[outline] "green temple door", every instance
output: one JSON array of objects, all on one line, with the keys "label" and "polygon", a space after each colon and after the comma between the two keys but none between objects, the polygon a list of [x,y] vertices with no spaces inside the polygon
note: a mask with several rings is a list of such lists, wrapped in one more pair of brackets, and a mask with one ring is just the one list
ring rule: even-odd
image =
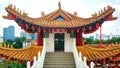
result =
[{"label": "green temple door", "polygon": [[57,51],[64,51],[64,33],[55,33],[54,38],[54,50]]}]

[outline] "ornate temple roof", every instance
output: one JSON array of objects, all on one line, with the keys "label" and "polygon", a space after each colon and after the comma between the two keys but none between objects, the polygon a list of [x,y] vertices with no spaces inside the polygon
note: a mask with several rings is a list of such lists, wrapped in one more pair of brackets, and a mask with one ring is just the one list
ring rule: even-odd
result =
[{"label": "ornate temple roof", "polygon": [[[87,60],[90,61],[100,60],[108,58],[111,58],[113,62],[114,61],[118,61],[118,58],[120,57],[116,57],[120,54],[120,44],[115,45],[109,46],[106,48],[99,48],[98,46],[94,47],[89,45],[81,46],[77,46],[77,48],[78,52],[82,52],[82,56],[85,57],[87,57]],[[115,57],[117,58],[113,60],[112,58]]]},{"label": "ornate temple roof", "polygon": [[[102,60],[103,59],[117,57],[117,58],[113,60],[112,58],[112,61],[118,61],[120,57],[117,55],[120,55],[120,44],[116,44],[118,45],[109,46],[106,48],[99,48],[98,46],[94,47],[92,45],[90,46],[91,45],[77,46],[78,53],[81,52],[82,52],[82,57],[87,57],[87,61]],[[26,48],[18,49],[9,48],[1,47],[0,48],[0,57],[2,54],[3,57],[7,56],[6,57],[15,59],[20,60],[33,61],[33,57],[38,55],[38,52],[42,52],[42,48],[44,47],[40,46],[35,46],[33,45]]]},{"label": "ornate temple roof", "polygon": [[[99,11],[98,13],[92,14],[93,15],[89,18],[84,18],[77,16],[77,15],[76,11],[74,14],[72,14],[66,11],[61,8],[61,4],[59,2],[58,6],[59,8],[51,13],[46,15],[45,15],[43,11],[41,15],[43,15],[39,18],[32,18],[28,16],[29,15],[24,12],[22,14],[21,10],[18,9],[20,8],[16,9],[15,5],[14,7],[10,4],[9,6],[5,8],[8,13],[10,13],[7,15],[12,15],[10,16],[17,18],[18,20],[18,18],[22,20],[24,20],[31,24],[37,25],[42,27],[46,27],[61,28],[74,28],[87,25],[89,24],[93,24],[92,23],[100,21],[102,19],[104,19],[104,21],[111,20],[115,20],[116,18],[117,17],[112,17],[112,13],[116,10],[110,6],[107,6],[107,8],[104,7],[104,10]],[[9,19],[11,19],[7,16],[3,16],[4,18]],[[60,18],[62,19],[59,19]]]},{"label": "ornate temple roof", "polygon": [[38,56],[38,52],[42,52],[42,46],[36,46],[32,45],[32,46],[25,48],[20,49],[16,49],[10,48],[0,47],[0,56],[6,57],[14,59],[20,60],[33,61],[34,56]]}]

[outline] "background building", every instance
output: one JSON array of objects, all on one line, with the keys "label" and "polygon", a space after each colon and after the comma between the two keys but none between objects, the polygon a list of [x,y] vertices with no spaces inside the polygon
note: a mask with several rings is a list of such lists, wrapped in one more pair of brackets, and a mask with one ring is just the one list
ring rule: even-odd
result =
[{"label": "background building", "polygon": [[8,28],[4,28],[3,33],[3,41],[10,40],[14,40],[15,38],[15,30],[14,26],[9,26]]},{"label": "background building", "polygon": [[37,33],[33,34],[31,34],[27,33],[23,31],[20,33],[20,37],[25,37],[27,39],[36,40],[37,38]]},{"label": "background building", "polygon": [[0,42],[3,42],[3,38],[4,37],[0,36]]},{"label": "background building", "polygon": [[94,36],[89,36],[89,40],[90,39],[94,40]]},{"label": "background building", "polygon": [[[113,37],[116,38],[120,38],[120,35],[118,34],[114,35],[116,34],[113,35],[112,33],[108,35],[104,34],[102,34],[102,39],[105,40],[112,39]],[[96,38],[94,38],[99,40],[100,38],[100,34],[96,34]]]}]

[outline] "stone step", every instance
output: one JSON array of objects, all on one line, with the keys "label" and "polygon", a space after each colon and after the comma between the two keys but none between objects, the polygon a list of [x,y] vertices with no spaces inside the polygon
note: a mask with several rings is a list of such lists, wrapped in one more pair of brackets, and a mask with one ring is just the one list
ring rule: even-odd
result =
[{"label": "stone step", "polygon": [[69,52],[47,52],[45,57],[44,66],[43,68],[76,68],[74,58],[73,53]]},{"label": "stone step", "polygon": [[54,59],[55,58],[51,59],[47,59],[46,57],[45,61],[66,61],[71,62],[69,61],[74,61],[74,59],[63,59],[65,58],[61,59],[56,59],[58,58]]},{"label": "stone step", "polygon": [[59,63],[57,62],[62,63],[75,63],[75,61],[45,61],[45,63]]},{"label": "stone step", "polygon": [[57,55],[62,56],[74,56],[70,54],[46,54],[46,56],[53,56]]},{"label": "stone step", "polygon": [[60,54],[46,54],[46,56],[72,56],[74,55],[70,55]]},{"label": "stone step", "polygon": [[77,68],[74,66],[45,66],[42,68]]},{"label": "stone step", "polygon": [[74,54],[71,52],[48,52],[45,54]]},{"label": "stone step", "polygon": [[58,65],[47,65],[42,68],[48,67],[47,68],[51,67],[50,68],[52,67],[55,68],[63,68],[61,67],[66,68],[70,68],[68,67],[72,68],[70,67],[75,68],[77,67],[73,66],[69,66],[61,65],[62,66]]},{"label": "stone step", "polygon": [[57,56],[45,56],[45,58],[73,58],[73,56],[59,56],[55,55]]},{"label": "stone step", "polygon": [[74,54],[67,52],[69,53],[59,52],[61,53],[57,52],[54,53],[50,52],[48,52],[50,53],[46,53],[46,55],[68,55],[72,56]]},{"label": "stone step", "polygon": [[74,57],[45,57],[45,59],[74,59]]},{"label": "stone step", "polygon": [[57,65],[60,66],[58,65],[62,66],[60,65],[65,66],[75,66],[75,64],[73,63],[60,63],[56,62],[58,63],[46,63],[43,65],[55,65],[55,66]]}]

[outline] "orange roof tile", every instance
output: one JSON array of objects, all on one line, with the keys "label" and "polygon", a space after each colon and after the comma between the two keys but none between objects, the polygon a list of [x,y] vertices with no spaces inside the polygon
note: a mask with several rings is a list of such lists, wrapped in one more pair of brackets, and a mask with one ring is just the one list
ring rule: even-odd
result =
[{"label": "orange roof tile", "polygon": [[[59,2],[59,9],[49,14],[46,15],[45,16],[43,12],[42,14],[43,16],[39,18],[33,18],[29,17],[26,13],[22,13],[15,8],[17,7],[14,7],[10,4],[9,6],[5,8],[8,13],[12,14],[18,18],[22,19],[30,23],[44,27],[52,27],[67,28],[78,27],[87,25],[97,21],[101,19],[106,17],[107,16],[112,14],[115,10],[115,9],[109,6],[108,5],[107,10],[105,7],[103,11],[102,9],[98,14],[96,13],[91,16],[93,17],[87,18],[82,18],[75,15],[77,14],[73,14],[66,12],[67,11],[61,9],[61,6]],[[60,16],[64,18],[64,20],[54,20],[59,16]],[[115,17],[111,17],[110,21],[111,20],[117,19]],[[2,16],[5,18],[10,19],[6,16]]]},{"label": "orange roof tile", "polygon": [[119,54],[120,54],[120,44],[112,46],[111,46],[107,48],[99,48],[93,47],[89,45],[81,46],[77,46],[77,48],[78,52],[82,52],[83,56],[82,54],[82,57],[86,56],[88,61],[100,60],[104,59],[115,56]]},{"label": "orange roof tile", "polygon": [[0,47],[0,54],[1,54],[10,58],[21,60],[32,61],[33,61],[34,56],[38,56],[38,52],[42,52],[42,46],[36,46],[32,45],[32,46],[25,48],[19,49],[15,49],[11,48],[13,49],[10,48]]}]

